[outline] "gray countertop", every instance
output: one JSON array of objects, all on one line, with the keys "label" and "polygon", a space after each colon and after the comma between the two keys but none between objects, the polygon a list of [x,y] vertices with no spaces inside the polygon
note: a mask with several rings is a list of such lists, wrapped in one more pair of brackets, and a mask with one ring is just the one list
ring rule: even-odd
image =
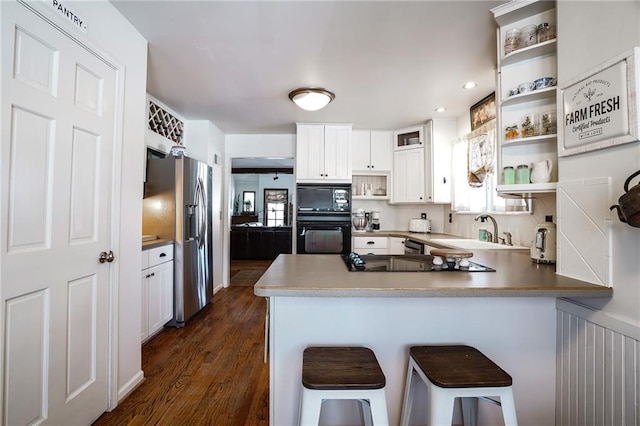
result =
[{"label": "gray countertop", "polygon": [[170,239],[156,239],[154,240],[146,241],[142,242],[142,250],[146,250],[170,244],[174,242],[174,240]]},{"label": "gray countertop", "polygon": [[527,250],[475,250],[472,261],[494,268],[497,272],[349,272],[340,256],[336,255],[280,255],[255,285],[254,292],[257,296],[270,297],[449,297],[597,297],[602,298],[611,297],[612,289],[555,274],[555,265],[536,264],[531,261]]}]

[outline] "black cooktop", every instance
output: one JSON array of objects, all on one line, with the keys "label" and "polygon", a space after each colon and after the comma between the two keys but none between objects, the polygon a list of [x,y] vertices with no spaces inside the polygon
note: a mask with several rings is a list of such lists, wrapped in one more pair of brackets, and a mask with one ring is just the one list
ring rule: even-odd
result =
[{"label": "black cooktop", "polygon": [[361,255],[353,252],[347,255],[343,254],[341,256],[350,272],[452,272],[456,271],[461,272],[495,272],[495,269],[470,261],[467,267],[460,266],[455,262],[447,263],[446,261],[440,266],[433,263],[434,256],[430,255]]}]

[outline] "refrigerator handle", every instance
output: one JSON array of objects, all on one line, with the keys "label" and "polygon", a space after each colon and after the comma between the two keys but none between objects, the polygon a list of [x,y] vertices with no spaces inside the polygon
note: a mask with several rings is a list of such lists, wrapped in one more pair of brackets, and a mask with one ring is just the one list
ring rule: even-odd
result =
[{"label": "refrigerator handle", "polygon": [[197,216],[199,221],[198,228],[198,247],[202,248],[205,244],[207,224],[207,202],[204,191],[204,185],[201,179],[199,177],[196,189],[196,199],[198,202],[197,206],[199,213]]}]

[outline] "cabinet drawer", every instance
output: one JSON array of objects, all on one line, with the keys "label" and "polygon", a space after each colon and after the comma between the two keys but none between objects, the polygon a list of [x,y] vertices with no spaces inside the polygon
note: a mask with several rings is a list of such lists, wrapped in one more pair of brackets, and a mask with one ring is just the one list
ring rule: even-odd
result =
[{"label": "cabinet drawer", "polygon": [[354,237],[354,249],[386,249],[388,244],[388,237]]},{"label": "cabinet drawer", "polygon": [[387,249],[385,248],[364,248],[356,251],[359,253],[357,254],[362,255],[384,255],[389,254]]},{"label": "cabinet drawer", "polygon": [[173,248],[173,244],[170,244],[159,247],[153,248],[148,250],[149,260],[149,267],[150,267],[173,260],[174,252]]}]

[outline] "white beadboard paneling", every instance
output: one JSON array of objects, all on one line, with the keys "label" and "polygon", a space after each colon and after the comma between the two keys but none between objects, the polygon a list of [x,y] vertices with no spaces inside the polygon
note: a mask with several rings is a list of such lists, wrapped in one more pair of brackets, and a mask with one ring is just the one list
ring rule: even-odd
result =
[{"label": "white beadboard paneling", "polygon": [[624,323],[584,306],[565,300],[557,300],[557,325],[556,425],[560,426],[581,425],[640,425],[640,415],[638,403],[640,395],[640,328]]},{"label": "white beadboard paneling", "polygon": [[558,265],[557,270],[558,274],[598,284],[611,286],[611,226],[609,206],[611,205],[611,177],[601,177],[563,181],[558,183],[557,192],[558,206],[558,228],[557,245]]}]

